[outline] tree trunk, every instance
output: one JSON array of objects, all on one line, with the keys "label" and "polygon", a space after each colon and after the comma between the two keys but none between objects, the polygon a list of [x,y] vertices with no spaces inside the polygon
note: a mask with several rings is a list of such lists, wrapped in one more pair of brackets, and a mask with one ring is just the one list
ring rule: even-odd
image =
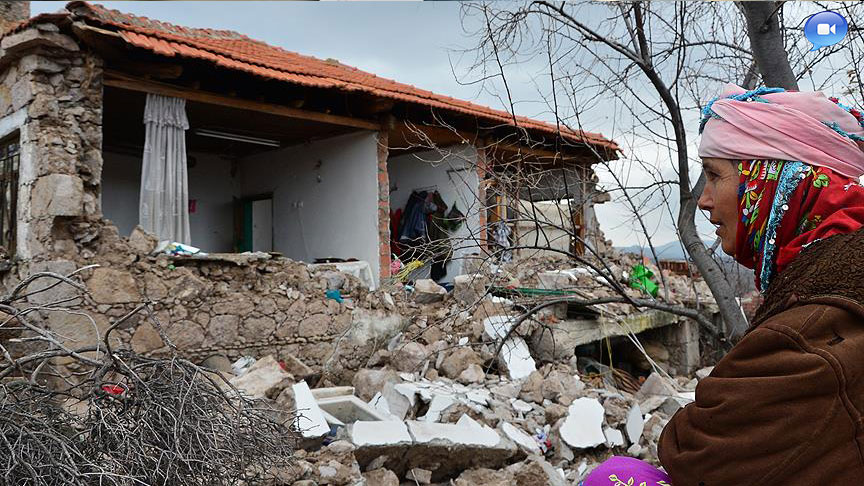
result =
[{"label": "tree trunk", "polygon": [[798,90],[798,84],[789,62],[787,53],[783,41],[783,34],[781,30],[778,16],[780,5],[772,1],[745,1],[737,3],[743,13],[746,20],[748,36],[750,40],[751,50],[765,85],[769,87],[780,87],[790,90]]}]

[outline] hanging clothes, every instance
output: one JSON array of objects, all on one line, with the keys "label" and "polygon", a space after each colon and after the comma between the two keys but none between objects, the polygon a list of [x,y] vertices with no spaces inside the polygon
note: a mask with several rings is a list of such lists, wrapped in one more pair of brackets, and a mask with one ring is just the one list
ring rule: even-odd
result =
[{"label": "hanging clothes", "polygon": [[399,242],[410,242],[425,237],[427,230],[425,209],[427,194],[425,191],[419,192],[413,191],[410,196],[405,208],[401,221],[401,226],[399,230]]},{"label": "hanging clothes", "polygon": [[509,226],[505,221],[501,220],[496,223],[494,234],[495,241],[498,246],[501,247],[500,258],[500,262],[510,262],[512,259],[512,253],[510,239],[512,232]]}]

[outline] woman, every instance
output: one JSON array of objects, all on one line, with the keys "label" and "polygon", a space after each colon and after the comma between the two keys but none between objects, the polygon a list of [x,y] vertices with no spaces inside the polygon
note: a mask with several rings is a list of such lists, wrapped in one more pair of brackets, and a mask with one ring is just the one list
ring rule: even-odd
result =
[{"label": "woman", "polygon": [[[721,97],[708,104],[703,113],[701,146],[706,185],[698,203],[716,226],[723,251],[755,271],[757,288],[764,294],[764,301],[745,336],[697,386],[695,402],[678,411],[663,431],[658,444],[659,457],[673,486],[820,485],[863,484],[864,476],[864,278],[864,191],[857,181],[864,172],[864,119],[859,112],[815,92],[787,92],[780,89],[745,90],[730,85]],[[609,484],[609,474],[592,476],[584,484]],[[634,483],[641,484],[638,471]]]}]

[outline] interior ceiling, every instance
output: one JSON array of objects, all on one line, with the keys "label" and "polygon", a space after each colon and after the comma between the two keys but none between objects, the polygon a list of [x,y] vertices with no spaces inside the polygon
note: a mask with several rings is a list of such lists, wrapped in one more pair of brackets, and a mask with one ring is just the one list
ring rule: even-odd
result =
[{"label": "interior ceiling", "polygon": [[[202,136],[195,133],[195,129],[206,129],[277,141],[284,147],[298,144],[313,139],[326,138],[350,132],[356,129],[311,121],[294,119],[276,115],[197,102],[187,101],[186,108],[190,126],[186,139],[188,152],[201,152],[240,157],[278,149],[274,147]],[[103,109],[103,147],[107,150],[139,153],[143,150],[145,131],[142,119],[146,100],[146,93],[105,86]]]}]

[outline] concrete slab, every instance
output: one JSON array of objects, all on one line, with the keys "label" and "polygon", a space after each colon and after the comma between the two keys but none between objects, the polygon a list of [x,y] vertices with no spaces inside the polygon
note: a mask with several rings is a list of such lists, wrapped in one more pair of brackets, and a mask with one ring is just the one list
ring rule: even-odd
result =
[{"label": "concrete slab", "polygon": [[295,405],[298,416],[298,426],[304,439],[315,439],[323,437],[330,432],[330,428],[311,391],[304,380],[292,386],[295,398]]}]

